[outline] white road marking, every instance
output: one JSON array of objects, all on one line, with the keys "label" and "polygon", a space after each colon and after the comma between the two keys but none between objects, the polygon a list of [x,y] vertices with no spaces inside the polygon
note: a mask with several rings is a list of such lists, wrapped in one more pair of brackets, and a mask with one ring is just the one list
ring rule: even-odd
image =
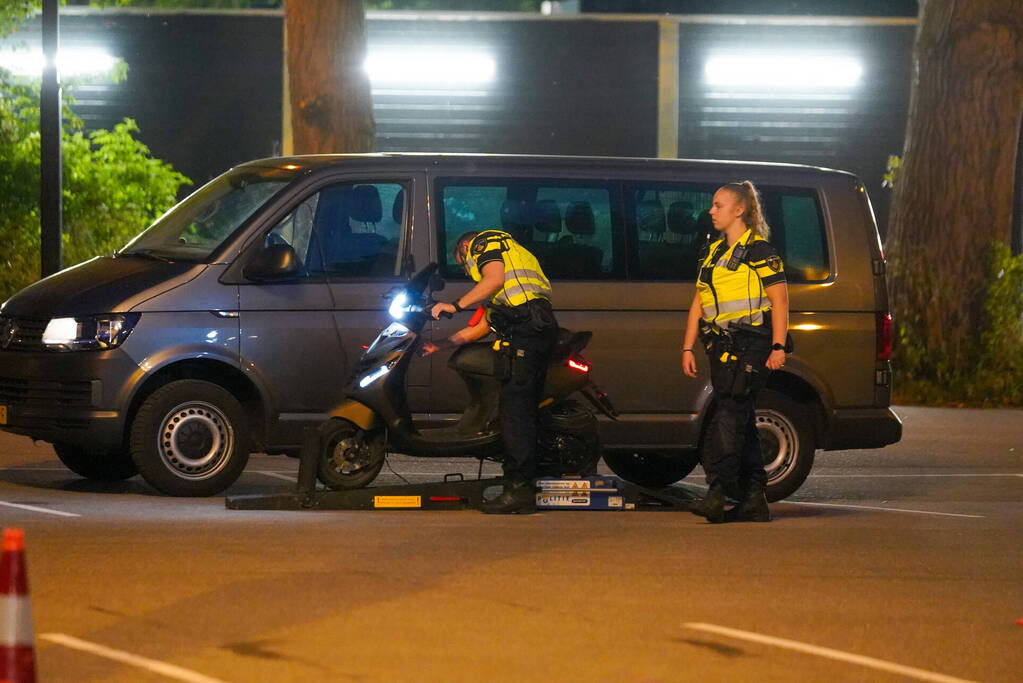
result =
[{"label": "white road marking", "polygon": [[734,638],[778,647],[821,657],[832,659],[892,673],[920,680],[941,683],[974,683],[967,680],[874,658],[787,639],[774,637],[746,631],[704,623],[685,623],[685,627],[695,630],[718,634]]},{"label": "white road marking", "polygon": [[906,509],[858,505],[794,501],[783,501],[791,504],[813,506],[860,509],[928,515],[945,516],[969,518],[986,518],[982,515],[975,515],[956,513],[951,513]]},{"label": "white road marking", "polygon": [[86,641],[60,633],[40,634],[39,639],[51,642],[137,667],[170,678],[191,683],[225,683],[222,680],[210,677],[172,664],[151,659]]},{"label": "white road marking", "polygon": [[53,510],[35,506],[4,501],[0,501],[0,505],[37,512],[67,517],[81,517],[79,514]]},{"label": "white road marking", "polygon": [[254,472],[265,475],[271,477],[280,479],[292,482],[297,482],[297,478],[289,475],[277,472],[260,470],[254,470]]},{"label": "white road marking", "polygon": [[1018,473],[915,473],[913,474],[811,474],[811,478],[909,478],[932,477],[966,478],[971,477],[1018,477],[1023,478],[1023,474]]}]

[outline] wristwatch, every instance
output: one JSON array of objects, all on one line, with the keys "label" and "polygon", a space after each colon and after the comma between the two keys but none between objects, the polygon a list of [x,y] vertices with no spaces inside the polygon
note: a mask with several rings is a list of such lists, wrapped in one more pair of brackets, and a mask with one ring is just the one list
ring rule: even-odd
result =
[{"label": "wristwatch", "polygon": [[785,345],[780,343],[773,343],[771,347],[772,350],[780,350],[784,351],[785,349]]}]

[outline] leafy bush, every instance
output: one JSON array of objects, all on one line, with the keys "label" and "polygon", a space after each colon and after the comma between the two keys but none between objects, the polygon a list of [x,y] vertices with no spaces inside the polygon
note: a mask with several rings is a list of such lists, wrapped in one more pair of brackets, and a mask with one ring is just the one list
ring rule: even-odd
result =
[{"label": "leafy bush", "polygon": [[[163,161],[151,157],[149,149],[134,136],[140,131],[133,120],[125,119],[111,130],[84,131],[84,124],[65,106],[63,137],[63,265],[69,266],[118,248],[175,203],[178,188],[192,182]],[[40,185],[39,89],[37,85],[16,79],[0,69],[0,241],[5,247],[0,263],[0,301],[38,279],[40,272],[40,234],[39,199]]]},{"label": "leafy bush", "polygon": [[990,246],[985,290],[983,294],[983,325],[962,348],[927,348],[913,321],[898,320],[898,343],[893,362],[896,370],[895,400],[900,403],[995,406],[1023,406],[1023,255],[1013,255],[1009,246],[997,243]]}]

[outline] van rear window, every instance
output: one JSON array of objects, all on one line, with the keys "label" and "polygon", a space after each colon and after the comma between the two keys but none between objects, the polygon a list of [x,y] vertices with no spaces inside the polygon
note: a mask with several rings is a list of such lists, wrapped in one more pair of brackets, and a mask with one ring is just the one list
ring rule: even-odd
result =
[{"label": "van rear window", "polygon": [[542,178],[515,178],[487,179],[447,178],[438,180],[437,190],[443,211],[439,218],[440,242],[445,247],[439,256],[445,278],[465,277],[462,268],[453,261],[452,251],[459,237],[465,232],[498,229],[508,232],[521,244],[536,256],[548,277],[554,280],[597,280],[621,276],[621,230],[617,223],[617,213],[613,209],[615,195],[612,185],[588,180],[569,180]]},{"label": "van rear window", "polygon": [[[695,281],[701,252],[709,240],[717,239],[708,211],[714,194],[720,184],[628,183],[625,191],[627,221],[631,256],[629,271],[629,279],[651,281]],[[826,237],[820,204],[816,192],[810,189],[760,186],[767,221],[771,229],[770,242],[781,252],[788,282],[810,282],[826,280],[830,274]]]}]

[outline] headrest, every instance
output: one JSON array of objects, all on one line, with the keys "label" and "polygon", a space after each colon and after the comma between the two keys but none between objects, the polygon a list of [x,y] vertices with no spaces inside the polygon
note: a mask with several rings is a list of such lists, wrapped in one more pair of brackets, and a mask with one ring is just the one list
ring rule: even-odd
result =
[{"label": "headrest", "polygon": [[589,236],[595,234],[595,223],[593,211],[589,202],[582,201],[570,202],[566,209],[565,216],[565,223],[568,230],[574,235],[585,236]]},{"label": "headrest", "polygon": [[354,220],[367,223],[377,223],[381,221],[383,213],[381,200],[377,188],[373,185],[358,185],[353,188],[349,197],[350,217]]},{"label": "headrest", "polygon": [[697,216],[696,223],[696,229],[699,234],[714,234],[714,226],[708,210],[704,210]]},{"label": "headrest", "polygon": [[533,207],[531,202],[524,200],[506,200],[502,203],[501,210],[501,223],[504,228],[519,229],[525,226],[531,226],[532,222],[532,211]]},{"label": "headrest", "polygon": [[404,206],[404,195],[405,191],[403,187],[397,194],[392,205],[392,216],[393,220],[396,224],[401,225],[403,216]]},{"label": "headrest", "polygon": [[660,202],[655,200],[649,200],[638,202],[636,212],[638,229],[643,232],[655,234],[660,234],[665,232],[666,228],[666,222],[664,209]]},{"label": "headrest", "polygon": [[689,233],[693,232],[696,222],[692,215],[692,206],[689,202],[683,201],[677,201],[670,204],[667,214],[667,227],[669,231],[676,234]]},{"label": "headrest", "polygon": [[560,209],[556,200],[538,200],[535,205],[535,220],[534,227],[541,232],[551,234],[557,234],[561,232],[562,226],[562,219]]}]

